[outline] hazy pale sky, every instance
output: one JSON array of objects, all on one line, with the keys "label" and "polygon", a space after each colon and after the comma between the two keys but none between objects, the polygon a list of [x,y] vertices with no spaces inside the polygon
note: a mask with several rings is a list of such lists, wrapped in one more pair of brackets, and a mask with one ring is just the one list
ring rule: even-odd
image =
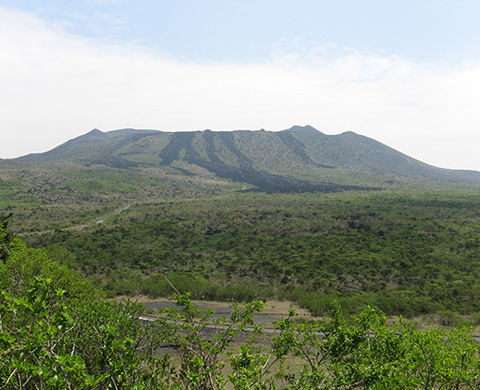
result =
[{"label": "hazy pale sky", "polygon": [[11,158],[35,152],[43,152],[95,128],[107,131],[127,127],[164,130],[222,130],[251,129],[282,130],[292,126],[309,124],[328,135],[351,131],[373,138],[424,162],[441,167],[480,170],[480,10],[480,0],[185,0],[0,0],[0,158]]}]

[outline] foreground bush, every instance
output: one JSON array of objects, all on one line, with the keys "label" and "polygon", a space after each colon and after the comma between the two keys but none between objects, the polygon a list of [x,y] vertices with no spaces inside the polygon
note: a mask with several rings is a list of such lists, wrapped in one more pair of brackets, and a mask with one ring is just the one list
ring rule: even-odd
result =
[{"label": "foreground bush", "polygon": [[[418,331],[410,322],[387,326],[383,313],[369,306],[358,316],[347,322],[336,306],[327,321],[298,324],[294,322],[294,313],[276,324],[276,332],[261,351],[254,341],[262,329],[250,325],[254,313],[261,309],[262,303],[257,301],[235,309],[229,319],[210,321],[212,312],[195,309],[188,295],[176,295],[178,307],[167,311],[165,317],[144,326],[140,320],[141,308],[137,305],[88,300],[80,301],[66,299],[64,291],[52,289],[52,281],[37,279],[24,297],[14,298],[3,290],[0,300],[1,325],[0,332],[0,389],[272,389],[468,389],[479,388],[480,362],[478,358],[479,347],[465,329],[448,332],[441,329]],[[164,343],[177,345],[178,351],[173,358],[158,352]],[[245,342],[235,342],[241,331],[249,331],[250,336]],[[227,365],[229,374],[224,374]]]}]

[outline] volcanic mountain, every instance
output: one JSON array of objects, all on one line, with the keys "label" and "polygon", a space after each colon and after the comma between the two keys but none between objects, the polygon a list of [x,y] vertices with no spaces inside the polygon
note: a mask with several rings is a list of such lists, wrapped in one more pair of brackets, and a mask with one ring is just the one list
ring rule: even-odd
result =
[{"label": "volcanic mountain", "polygon": [[216,177],[244,183],[253,189],[270,192],[289,192],[316,191],[325,192],[364,188],[375,189],[401,182],[425,182],[480,183],[480,172],[442,169],[421,162],[370,138],[349,131],[336,135],[327,135],[310,126],[294,126],[286,130],[275,132],[260,130],[214,131],[206,130],[200,131],[168,132],[153,130],[124,129],[106,132],[96,129],[69,141],[45,153],[32,154],[16,159],[17,163],[39,163],[70,162],[88,167],[103,166],[120,169],[167,168],[181,174],[193,176],[207,172]]}]

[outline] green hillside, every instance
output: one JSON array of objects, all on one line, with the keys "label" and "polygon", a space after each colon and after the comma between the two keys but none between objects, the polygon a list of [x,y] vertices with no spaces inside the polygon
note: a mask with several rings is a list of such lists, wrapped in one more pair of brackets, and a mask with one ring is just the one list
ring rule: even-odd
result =
[{"label": "green hillside", "polygon": [[29,155],[16,160],[17,163],[72,162],[90,167],[99,165],[114,168],[174,168],[187,175],[196,176],[201,169],[221,178],[249,184],[261,190],[277,192],[320,191],[328,192],[363,187],[383,187],[393,183],[409,181],[448,182],[471,182],[480,183],[480,172],[446,170],[433,167],[411,158],[374,140],[349,132],[338,135],[326,135],[309,126],[295,126],[290,129],[278,132],[254,131],[214,132],[207,130],[203,131],[170,133],[157,131],[125,129],[104,133],[96,129],[80,137],[69,141],[46,153]]}]

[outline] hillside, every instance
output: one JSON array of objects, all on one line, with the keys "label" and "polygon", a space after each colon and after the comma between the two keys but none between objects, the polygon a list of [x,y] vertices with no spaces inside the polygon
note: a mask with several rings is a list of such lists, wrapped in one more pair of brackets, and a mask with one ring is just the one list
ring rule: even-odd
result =
[{"label": "hillside", "polygon": [[206,171],[220,178],[248,184],[262,191],[284,192],[313,191],[328,192],[360,188],[371,189],[403,181],[449,182],[469,182],[480,183],[480,172],[440,169],[423,163],[369,138],[350,132],[334,135],[326,135],[310,126],[295,126],[287,130],[277,132],[255,131],[214,132],[209,130],[190,132],[165,132],[150,130],[123,129],[104,133],[97,129],[63,144],[46,153],[30,155],[14,160],[21,163],[32,163],[73,162],[88,167],[101,165],[113,168],[154,168],[165,167],[185,175],[194,176]]}]

